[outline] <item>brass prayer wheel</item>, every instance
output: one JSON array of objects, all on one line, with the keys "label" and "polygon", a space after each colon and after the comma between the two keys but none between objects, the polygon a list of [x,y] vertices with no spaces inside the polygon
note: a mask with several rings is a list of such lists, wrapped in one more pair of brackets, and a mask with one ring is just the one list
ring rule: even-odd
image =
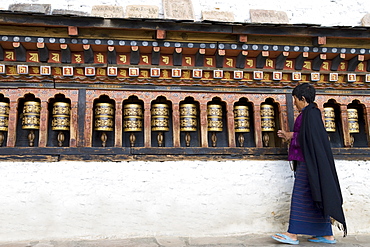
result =
[{"label": "brass prayer wheel", "polygon": [[40,128],[40,119],[41,105],[39,102],[33,101],[28,101],[24,103],[23,113],[22,122],[22,129],[36,130]]},{"label": "brass prayer wheel", "polygon": [[169,131],[169,109],[167,104],[154,104],[152,105],[151,114],[152,118],[151,123],[152,131]]},{"label": "brass prayer wheel", "polygon": [[114,108],[113,104],[107,103],[97,103],[95,106],[95,125],[94,129],[97,131],[113,131],[114,123],[113,119],[114,115]]},{"label": "brass prayer wheel", "polygon": [[249,114],[249,110],[248,106],[235,106],[234,109],[234,114],[235,128],[235,132],[243,133],[248,132],[250,132],[250,125]]},{"label": "brass prayer wheel", "polygon": [[8,131],[9,116],[10,106],[9,108],[9,103],[4,102],[0,102],[0,131]]},{"label": "brass prayer wheel", "polygon": [[5,136],[3,132],[7,132],[8,130],[9,116],[10,106],[9,108],[9,103],[4,102],[0,102],[0,147],[2,146],[5,138]]},{"label": "brass prayer wheel", "polygon": [[52,117],[52,130],[56,130],[59,131],[58,136],[57,134],[58,146],[62,148],[65,137],[63,131],[68,131],[70,128],[70,105],[69,103],[61,102],[56,102],[53,104]]},{"label": "brass prayer wheel", "polygon": [[274,109],[275,108],[271,105],[267,104],[262,104],[261,107],[261,130],[267,132],[271,132],[275,130]]},{"label": "brass prayer wheel", "polygon": [[334,132],[336,131],[335,116],[335,112],[333,107],[325,107],[324,110],[324,120],[325,128],[327,132]]},{"label": "brass prayer wheel", "polygon": [[359,128],[358,117],[358,113],[357,109],[356,109],[350,108],[352,109],[347,109],[348,117],[348,121],[349,133],[358,133],[360,132]]},{"label": "brass prayer wheel", "polygon": [[52,130],[57,130],[62,131],[71,129],[70,128],[70,105],[69,103],[61,102],[55,102],[53,105],[52,116],[53,114],[52,121]]},{"label": "brass prayer wheel", "polygon": [[222,106],[217,104],[209,104],[207,108],[208,129],[208,131],[220,132],[223,130],[222,111]]},{"label": "brass prayer wheel", "polygon": [[142,131],[142,123],[143,113],[142,106],[139,104],[125,104],[124,107],[124,115],[123,130],[126,132],[135,132]]},{"label": "brass prayer wheel", "polygon": [[180,107],[180,131],[196,131],[197,129],[197,109],[195,104],[181,104]]}]

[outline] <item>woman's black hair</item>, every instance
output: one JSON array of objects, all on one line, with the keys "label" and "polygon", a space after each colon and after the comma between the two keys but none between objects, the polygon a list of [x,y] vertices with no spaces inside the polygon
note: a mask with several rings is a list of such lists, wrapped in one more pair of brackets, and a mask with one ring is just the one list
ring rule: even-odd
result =
[{"label": "woman's black hair", "polygon": [[311,84],[307,83],[303,83],[301,84],[300,84],[293,89],[292,95],[297,97],[299,100],[303,100],[303,96],[304,97],[307,103],[313,103],[315,99],[315,93],[316,95],[315,89]]}]

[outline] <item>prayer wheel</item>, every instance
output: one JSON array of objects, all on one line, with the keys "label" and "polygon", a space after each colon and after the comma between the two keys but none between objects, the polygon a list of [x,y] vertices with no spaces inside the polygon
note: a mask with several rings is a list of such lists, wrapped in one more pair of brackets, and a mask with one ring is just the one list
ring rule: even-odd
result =
[{"label": "prayer wheel", "polygon": [[261,104],[261,131],[264,132],[263,137],[263,141],[265,146],[268,147],[269,145],[270,137],[268,133],[269,132],[273,132],[275,129],[275,116],[274,109],[273,105],[265,104]]},{"label": "prayer wheel", "polygon": [[151,121],[152,131],[169,131],[169,109],[167,105],[165,104],[153,104],[152,106],[151,113],[152,119]]},{"label": "prayer wheel", "polygon": [[113,104],[107,103],[97,103],[95,106],[95,117],[94,130],[102,132],[101,136],[102,146],[104,147],[106,146],[107,138],[108,138],[106,133],[104,132],[113,131],[114,129],[114,119],[113,121],[114,115],[114,108]]},{"label": "prayer wheel", "polygon": [[22,124],[22,129],[36,130],[40,128],[40,120],[41,104],[38,102],[32,101],[28,101],[24,103],[23,113]]},{"label": "prayer wheel", "polygon": [[160,147],[162,147],[164,143],[163,142],[164,138],[163,136],[163,132],[168,131],[169,131],[169,108],[167,104],[159,103],[155,104],[153,104],[151,110],[151,123],[152,131],[156,131],[158,132],[157,139],[159,148]]},{"label": "prayer wheel", "polygon": [[9,108],[9,103],[4,102],[0,102],[0,131],[8,131],[9,116],[10,106]]},{"label": "prayer wheel", "polygon": [[23,111],[22,124],[22,129],[26,129],[29,130],[28,138],[30,147],[34,146],[35,135],[34,131],[39,129],[40,127],[40,119],[41,105],[39,102],[33,101],[28,101],[24,103]]},{"label": "prayer wheel", "polygon": [[130,146],[133,147],[135,146],[136,138],[134,132],[138,132],[142,131],[143,126],[142,122],[143,116],[143,112],[142,107],[140,104],[132,103],[130,104],[125,104],[124,107],[124,112],[123,131],[126,132],[131,132],[129,140],[130,140]]},{"label": "prayer wheel", "polygon": [[57,138],[58,142],[58,146],[62,147],[63,145],[64,139],[65,139],[63,131],[68,131],[70,128],[70,105],[69,103],[61,102],[56,102],[53,104],[52,117],[52,130],[60,131],[59,132]]},{"label": "prayer wheel", "polygon": [[270,132],[275,130],[274,109],[275,108],[271,105],[267,104],[262,104],[261,107],[261,130],[263,131]]},{"label": "prayer wheel", "polygon": [[348,126],[350,135],[351,147],[353,147],[354,143],[354,136],[351,134],[360,133],[358,119],[358,113],[357,109],[351,108],[352,109],[347,109],[348,119]]},{"label": "prayer wheel", "polygon": [[244,145],[244,138],[243,133],[251,132],[250,131],[250,127],[249,110],[248,106],[241,105],[239,106],[234,106],[234,112],[235,132],[238,133],[239,133],[238,139],[240,147],[243,147]]},{"label": "prayer wheel", "polygon": [[222,111],[222,106],[217,104],[209,104],[207,108],[208,129],[208,131],[212,132],[212,136],[211,138],[213,147],[216,147],[217,141],[216,131],[217,132],[222,132],[223,128]]},{"label": "prayer wheel", "polygon": [[333,107],[325,107],[324,110],[324,120],[325,128],[327,132],[334,132],[336,131],[335,116],[335,112]]},{"label": "prayer wheel", "polygon": [[190,133],[188,132],[196,131],[197,129],[197,108],[195,104],[181,104],[180,107],[180,131],[182,131],[186,132],[185,138],[185,142],[187,147],[190,146]]},{"label": "prayer wheel", "polygon": [[8,131],[9,115],[9,109],[10,111],[9,103],[4,102],[0,102],[0,147],[2,146],[4,141],[5,137],[3,132],[7,132]]},{"label": "prayer wheel", "polygon": [[61,102],[57,102],[53,104],[53,109],[52,113],[53,117],[52,122],[52,130],[57,130],[62,131],[71,129],[70,128],[70,105],[69,103]]},{"label": "prayer wheel", "polygon": [[348,117],[349,134],[350,133],[358,133],[360,132],[359,128],[358,117],[358,113],[357,109],[353,109],[347,109]]}]

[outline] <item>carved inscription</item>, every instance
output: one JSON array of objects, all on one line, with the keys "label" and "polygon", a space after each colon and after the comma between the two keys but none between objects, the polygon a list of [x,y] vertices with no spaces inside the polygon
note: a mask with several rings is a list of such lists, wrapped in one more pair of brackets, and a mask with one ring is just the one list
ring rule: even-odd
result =
[{"label": "carved inscription", "polygon": [[250,12],[251,22],[254,23],[269,23],[286,24],[289,22],[288,17],[286,13],[282,11],[266,10],[251,9]]},{"label": "carved inscription", "polygon": [[369,13],[367,14],[363,17],[361,21],[363,27],[364,26],[370,26],[370,14]]},{"label": "carved inscription", "polygon": [[185,20],[193,20],[194,18],[192,2],[191,0],[163,0],[164,14],[165,18],[174,19]]},{"label": "carved inscription", "polygon": [[126,8],[125,18],[159,18],[159,10],[158,6],[146,5],[128,5]]},{"label": "carved inscription", "polygon": [[97,16],[107,18],[123,18],[123,7],[121,6],[103,5],[94,5],[92,8],[91,15],[93,16]]},{"label": "carved inscription", "polygon": [[225,22],[234,22],[234,15],[232,12],[222,11],[202,11],[202,20],[218,21]]}]

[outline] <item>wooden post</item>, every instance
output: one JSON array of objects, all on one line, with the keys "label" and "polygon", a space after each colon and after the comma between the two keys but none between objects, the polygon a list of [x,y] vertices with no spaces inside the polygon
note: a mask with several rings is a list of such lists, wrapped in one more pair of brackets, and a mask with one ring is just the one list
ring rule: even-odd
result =
[{"label": "wooden post", "polygon": [[47,142],[48,128],[48,102],[46,101],[42,101],[41,103],[40,120],[39,139],[38,147],[46,147]]},{"label": "wooden post", "polygon": [[234,114],[234,104],[229,102],[226,107],[227,124],[228,136],[228,146],[231,147],[236,147],[235,133]]},{"label": "wooden post", "polygon": [[176,147],[180,147],[180,116],[179,107],[179,103],[173,103],[172,106],[172,118],[173,136],[173,146]]},{"label": "wooden post", "polygon": [[262,139],[261,122],[261,115],[260,104],[255,104],[254,107],[254,121],[255,137],[255,141],[256,147],[260,147],[259,148],[263,147]]},{"label": "wooden post", "polygon": [[71,106],[70,125],[70,141],[69,146],[72,147],[77,147],[77,139],[78,121],[78,101],[73,101],[71,102]]},{"label": "wooden post", "polygon": [[17,99],[12,99],[10,102],[9,107],[10,105],[9,116],[8,132],[7,141],[7,147],[15,147],[16,139],[16,129],[18,121],[17,108],[18,108]]},{"label": "wooden post", "polygon": [[208,147],[208,129],[207,112],[207,103],[203,102],[205,103],[200,103],[200,128],[201,132],[200,137],[201,135],[201,147]]},{"label": "wooden post", "polygon": [[117,147],[122,147],[123,143],[122,138],[122,128],[123,124],[122,113],[122,101],[118,99],[116,99],[115,114],[115,137],[114,146]]},{"label": "wooden post", "polygon": [[370,141],[370,118],[369,120],[370,114],[370,109],[369,107],[365,107],[364,113],[365,125],[365,132],[367,136],[367,144],[369,147]]},{"label": "wooden post", "polygon": [[148,103],[144,103],[144,147],[151,147],[151,104],[150,102]]},{"label": "wooden post", "polygon": [[342,128],[344,140],[344,145],[345,147],[349,147],[351,146],[350,135],[348,127],[348,120],[347,105],[343,104],[341,105],[340,106],[341,115],[342,123]]},{"label": "wooden post", "polygon": [[93,114],[93,102],[86,102],[85,127],[85,132],[84,130],[85,137],[84,135],[85,143],[85,147],[91,147],[92,145],[93,124],[94,123]]}]

